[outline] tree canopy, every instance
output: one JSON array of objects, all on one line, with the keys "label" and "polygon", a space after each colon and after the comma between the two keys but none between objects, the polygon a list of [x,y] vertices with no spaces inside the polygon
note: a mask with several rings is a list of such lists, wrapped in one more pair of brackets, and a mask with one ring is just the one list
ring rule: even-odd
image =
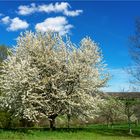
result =
[{"label": "tree canopy", "polygon": [[101,92],[101,88],[105,86],[108,79],[108,74],[105,70],[106,66],[103,61],[103,57],[100,49],[97,44],[88,37],[82,39],[79,45],[77,46],[72,43],[69,38],[62,38],[59,34],[50,32],[44,33],[37,32],[37,33],[30,32],[26,32],[19,37],[16,46],[8,58],[4,62],[2,66],[1,86],[3,93],[2,98],[2,105],[12,112],[14,116],[18,116],[22,118],[26,119],[30,121],[37,121],[41,117],[48,117],[52,122],[59,115],[71,113],[78,116],[83,118],[83,116],[91,117],[95,116],[99,109],[98,105],[102,103],[103,98],[102,100],[97,93]]}]

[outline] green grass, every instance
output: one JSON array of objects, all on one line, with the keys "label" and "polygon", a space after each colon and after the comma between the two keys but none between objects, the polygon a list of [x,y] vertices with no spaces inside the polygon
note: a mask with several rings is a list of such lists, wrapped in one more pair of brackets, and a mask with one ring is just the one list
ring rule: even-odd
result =
[{"label": "green grass", "polygon": [[69,129],[58,129],[52,132],[48,130],[37,130],[33,129],[28,130],[27,129],[9,130],[1,130],[0,133],[0,140],[140,140],[140,127],[133,128],[133,133],[135,134],[131,136],[128,134],[127,125],[114,125],[113,129],[112,127],[108,128],[106,126],[100,125],[89,125],[82,128],[72,128],[68,130]]}]

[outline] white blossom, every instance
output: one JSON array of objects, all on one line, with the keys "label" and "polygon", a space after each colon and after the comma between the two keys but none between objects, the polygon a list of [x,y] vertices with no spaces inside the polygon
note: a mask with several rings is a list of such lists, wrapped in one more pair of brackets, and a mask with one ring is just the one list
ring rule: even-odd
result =
[{"label": "white blossom", "polygon": [[1,81],[2,95],[2,104],[5,104],[12,113],[16,116],[22,117],[31,121],[37,121],[41,117],[49,117],[52,115],[57,114],[57,115],[70,113],[76,115],[80,117],[85,116],[92,117],[96,116],[99,109],[98,105],[102,103],[102,100],[98,94],[103,86],[105,86],[108,79],[108,73],[105,72],[105,68],[106,66],[103,62],[103,57],[98,45],[89,38],[85,38],[80,42],[79,46],[75,46],[75,45],[71,43],[70,39],[66,38],[66,42],[62,37],[55,33],[48,32],[44,33],[36,32],[38,33],[26,32],[18,38],[17,44],[13,52],[3,64],[2,69]]}]

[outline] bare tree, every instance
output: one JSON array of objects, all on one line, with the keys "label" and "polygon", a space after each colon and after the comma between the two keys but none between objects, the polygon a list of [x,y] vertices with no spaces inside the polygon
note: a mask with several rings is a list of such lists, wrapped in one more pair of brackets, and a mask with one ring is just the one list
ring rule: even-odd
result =
[{"label": "bare tree", "polygon": [[[130,75],[131,73],[131,77],[130,82],[132,85],[132,86],[136,88],[137,92],[140,88],[139,88],[140,86],[140,17],[136,19],[135,24],[135,30],[134,35],[130,37],[129,53],[133,61],[132,62],[132,66],[128,69],[127,70]],[[139,112],[137,108],[138,108],[140,103],[136,99],[127,97],[125,100],[126,110],[126,114],[128,117],[129,126],[129,130],[131,130],[131,122],[130,118],[132,114],[134,114],[138,117],[139,117],[139,113],[137,112]],[[134,92],[134,88],[133,89]]]},{"label": "bare tree", "polygon": [[132,134],[132,119],[135,115],[135,118],[136,118],[135,112],[136,114],[136,104],[137,106],[139,102],[137,98],[136,97],[136,93],[135,92],[131,92],[129,91],[125,92],[123,88],[123,90],[120,94],[119,99],[120,100],[124,103],[125,112],[124,112],[127,118],[129,133],[130,134]]},{"label": "bare tree", "polygon": [[105,101],[104,99],[104,104],[100,106],[100,110],[101,109],[99,117],[101,117],[105,118],[105,119],[107,123],[108,128],[110,125],[113,127],[114,122],[119,119],[121,119],[125,117],[124,110],[124,106],[122,102],[122,101],[119,100],[112,95],[107,95]]},{"label": "bare tree", "polygon": [[140,18],[137,18],[135,24],[135,30],[134,35],[130,37],[129,53],[133,61],[132,60],[132,65],[128,70],[128,71],[132,76],[131,80],[130,80],[132,84],[140,86]]}]

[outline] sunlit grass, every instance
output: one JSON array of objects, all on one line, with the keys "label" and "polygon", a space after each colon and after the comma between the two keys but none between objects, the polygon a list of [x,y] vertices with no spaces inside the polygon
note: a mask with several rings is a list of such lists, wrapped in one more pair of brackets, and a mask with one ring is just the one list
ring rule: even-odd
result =
[{"label": "sunlit grass", "polygon": [[130,136],[128,133],[128,131],[125,125],[120,125],[120,127],[117,126],[117,125],[112,128],[107,128],[106,126],[100,125],[89,125],[89,126],[82,128],[72,128],[68,130],[69,129],[58,129],[52,132],[48,130],[27,130],[25,131],[24,129],[24,132],[20,130],[12,131],[14,130],[1,130],[0,133],[0,140],[39,140],[140,140],[140,130],[138,126],[137,129],[134,129],[134,135]]}]

